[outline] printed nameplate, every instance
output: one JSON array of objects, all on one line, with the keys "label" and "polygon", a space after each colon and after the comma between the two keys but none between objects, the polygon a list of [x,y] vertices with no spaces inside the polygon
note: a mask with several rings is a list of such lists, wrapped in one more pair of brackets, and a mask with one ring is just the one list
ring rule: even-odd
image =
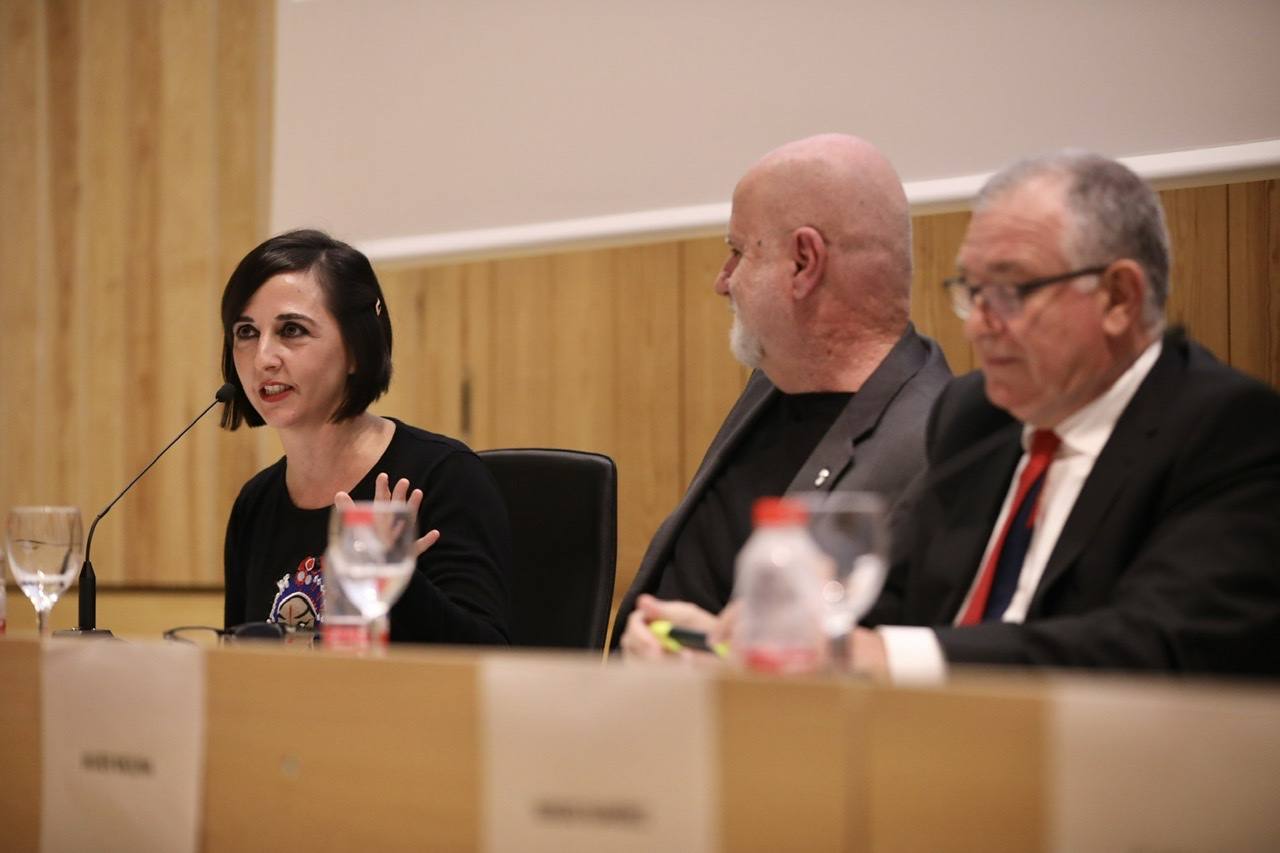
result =
[{"label": "printed nameplate", "polygon": [[203,657],[197,648],[179,645],[140,645],[111,641],[54,641],[46,645],[43,654],[43,769],[41,836],[43,853],[59,851],[167,851],[196,853],[198,842],[205,722]]},{"label": "printed nameplate", "polygon": [[1119,683],[1086,683],[1063,685],[1055,690],[1049,744],[1053,768],[1052,835],[1048,850],[1100,853],[1134,851],[1273,850],[1280,835],[1280,809],[1276,808],[1275,782],[1280,776],[1280,706],[1274,693],[1241,688]]},{"label": "printed nameplate", "polygon": [[673,668],[620,664],[603,666],[597,661],[502,659],[486,661],[482,674],[485,768],[485,842],[488,850],[555,851],[632,851],[677,850],[704,853],[717,849],[717,735],[714,729],[713,686],[702,673]]}]

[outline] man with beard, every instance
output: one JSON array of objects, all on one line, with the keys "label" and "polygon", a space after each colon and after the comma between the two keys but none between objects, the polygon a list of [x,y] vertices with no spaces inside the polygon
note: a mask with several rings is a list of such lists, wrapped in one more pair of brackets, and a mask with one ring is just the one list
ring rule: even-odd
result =
[{"label": "man with beard", "polygon": [[917,334],[908,319],[911,277],[910,217],[905,193],[891,164],[873,145],[855,137],[827,134],[789,143],[765,156],[748,171],[735,188],[728,236],[729,256],[715,282],[716,292],[728,298],[735,315],[730,342],[735,357],[755,371],[711,444],[682,501],[655,534],[615,620],[614,645],[633,657],[659,657],[665,653],[647,623],[660,618],[695,628],[725,607],[732,589],[734,558],[751,531],[751,507],[758,497],[797,491],[875,491],[884,497],[892,513],[908,483],[924,468],[924,424],[932,403],[951,374],[937,344]]}]

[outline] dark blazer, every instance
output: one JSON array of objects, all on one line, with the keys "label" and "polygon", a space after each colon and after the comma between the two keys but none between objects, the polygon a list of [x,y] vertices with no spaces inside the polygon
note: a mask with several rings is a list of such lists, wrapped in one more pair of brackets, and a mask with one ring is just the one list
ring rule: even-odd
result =
[{"label": "dark blazer", "polygon": [[[848,404],[791,481],[788,491],[834,491],[873,490],[885,496],[892,508],[913,478],[924,468],[924,427],[933,402],[952,375],[937,343],[918,334],[910,323],[902,336]],[[616,648],[638,595],[655,590],[670,559],[677,535],[739,441],[748,433],[767,404],[779,392],[761,371],[755,371],[714,438],[679,505],[656,531],[615,619],[612,645]]]},{"label": "dark blazer", "polygon": [[1121,416],[1086,481],[1050,557],[1023,624],[994,623],[962,628],[950,627],[973,578],[1021,454],[1020,425],[986,402],[981,373],[955,379],[940,398],[928,424],[929,469],[907,498],[914,508],[898,539],[886,588],[866,623],[935,626],[949,661],[1235,673],[1280,673],[1280,394],[1218,362],[1204,349],[1171,332],[1155,365]]}]

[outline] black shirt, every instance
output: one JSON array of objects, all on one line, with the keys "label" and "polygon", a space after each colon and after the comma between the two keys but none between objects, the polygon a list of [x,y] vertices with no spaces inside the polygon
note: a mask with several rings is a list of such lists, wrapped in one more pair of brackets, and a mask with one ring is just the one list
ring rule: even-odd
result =
[{"label": "black shirt", "polygon": [[851,392],[821,392],[789,395],[779,393],[763,411],[750,432],[733,449],[719,475],[710,484],[674,540],[671,560],[664,569],[654,594],[660,598],[689,601],[715,614],[727,604],[732,588],[735,557],[752,531],[751,510],[757,498],[784,494],[797,473],[852,398]]},{"label": "black shirt", "polygon": [[[436,527],[442,535],[439,541],[418,559],[414,575],[390,614],[390,638],[394,641],[505,644],[508,640],[509,581],[512,553],[507,509],[485,464],[461,442],[395,421],[395,434],[380,459],[350,493],[354,500],[373,500],[376,476],[385,471],[393,484],[402,477],[425,493],[419,512],[419,534]],[[248,480],[235,502],[228,523],[224,555],[226,626],[266,620],[305,624],[323,614],[322,556],[327,543],[330,508],[302,509],[293,504],[286,487],[287,456]]]}]

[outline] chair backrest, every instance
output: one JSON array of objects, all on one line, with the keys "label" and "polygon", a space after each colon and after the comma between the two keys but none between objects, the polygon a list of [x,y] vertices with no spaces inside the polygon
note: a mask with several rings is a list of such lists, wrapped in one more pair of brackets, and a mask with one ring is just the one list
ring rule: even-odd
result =
[{"label": "chair backrest", "polygon": [[603,649],[615,579],[617,498],[616,467],[612,459],[605,455],[560,449],[503,449],[482,451],[478,454],[493,474],[509,509],[514,555],[514,574],[511,593],[511,631],[513,645]]}]

